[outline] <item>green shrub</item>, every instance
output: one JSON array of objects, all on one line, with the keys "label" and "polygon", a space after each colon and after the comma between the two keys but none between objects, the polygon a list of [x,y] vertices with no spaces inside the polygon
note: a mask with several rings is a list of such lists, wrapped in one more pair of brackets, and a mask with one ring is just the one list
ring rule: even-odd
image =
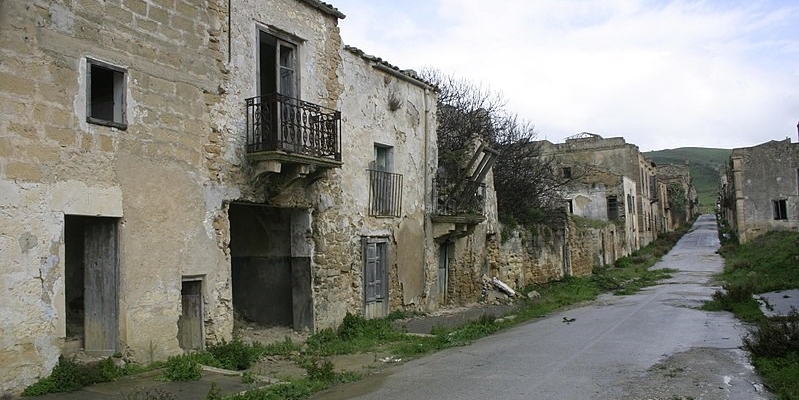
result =
[{"label": "green shrub", "polygon": [[309,379],[324,382],[333,382],[336,377],[333,363],[328,359],[314,356],[312,357],[307,357],[300,360],[300,366],[306,370]]},{"label": "green shrub", "polygon": [[169,357],[165,365],[163,375],[166,381],[192,381],[201,379],[202,375],[201,374],[202,369],[200,364],[196,362],[196,360],[189,355],[181,355]]},{"label": "green shrub", "polygon": [[616,268],[626,268],[632,265],[632,261],[630,256],[625,256],[616,260],[614,264]]},{"label": "green shrub", "polygon": [[25,388],[21,395],[26,396],[37,396],[49,393],[66,392],[76,391],[94,382],[91,372],[87,366],[79,364],[60,355],[57,363],[49,376],[40,380],[32,385]]},{"label": "green shrub", "polygon": [[744,348],[750,352],[753,356],[760,357],[770,357],[772,358],[781,357],[793,354],[799,356],[799,314],[794,310],[790,316],[782,320],[768,319],[764,320],[755,328],[751,329],[743,339]]},{"label": "green shrub", "polygon": [[222,368],[234,370],[243,370],[248,368],[254,364],[264,353],[264,347],[259,344],[249,344],[245,343],[239,339],[233,339],[230,343],[223,340],[221,344],[209,346],[207,350],[210,354],[220,362]]}]

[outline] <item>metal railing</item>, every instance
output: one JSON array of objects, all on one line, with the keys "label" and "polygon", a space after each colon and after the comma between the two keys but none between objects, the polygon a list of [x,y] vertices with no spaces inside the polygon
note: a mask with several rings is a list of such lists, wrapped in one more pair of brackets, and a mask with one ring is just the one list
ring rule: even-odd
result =
[{"label": "metal railing", "polygon": [[403,175],[394,173],[371,169],[368,169],[369,175],[369,215],[373,216],[394,217],[401,217],[401,212]]},{"label": "metal railing", "polygon": [[465,180],[454,180],[438,177],[434,181],[433,190],[434,214],[442,216],[475,215],[484,215],[486,186],[485,183],[476,183]]},{"label": "metal railing", "polygon": [[255,153],[265,151],[281,151],[321,158],[329,158],[341,162],[341,112],[315,104],[285,96],[278,93],[246,99],[246,114],[247,153]]}]

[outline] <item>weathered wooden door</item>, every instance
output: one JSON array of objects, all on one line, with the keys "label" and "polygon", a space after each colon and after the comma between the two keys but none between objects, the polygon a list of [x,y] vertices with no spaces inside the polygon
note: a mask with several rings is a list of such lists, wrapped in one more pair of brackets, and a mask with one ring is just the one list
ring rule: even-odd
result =
[{"label": "weathered wooden door", "polygon": [[382,238],[366,238],[364,241],[363,255],[364,259],[364,316],[367,318],[380,318],[386,316],[388,307],[387,300],[387,240]]},{"label": "weathered wooden door", "polygon": [[84,347],[87,354],[95,356],[111,356],[118,350],[118,257],[117,220],[113,218],[85,218],[84,233],[84,300],[85,315],[84,326]]},{"label": "weathered wooden door", "polygon": [[203,350],[203,319],[202,280],[187,280],[182,283],[181,295],[182,311],[178,321],[178,338],[180,347],[185,350]]},{"label": "weathered wooden door", "polygon": [[449,253],[451,245],[450,243],[442,243],[439,248],[439,255],[437,279],[437,300],[438,304],[445,305],[447,300],[447,285],[449,262]]}]

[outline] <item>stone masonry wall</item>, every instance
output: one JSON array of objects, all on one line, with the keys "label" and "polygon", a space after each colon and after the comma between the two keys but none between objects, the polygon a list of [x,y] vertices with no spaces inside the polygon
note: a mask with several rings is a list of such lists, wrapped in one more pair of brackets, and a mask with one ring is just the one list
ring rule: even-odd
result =
[{"label": "stone masonry wall", "polygon": [[[5,118],[0,121],[0,273],[2,280],[0,322],[0,391],[16,390],[49,373],[62,351],[65,335],[64,264],[64,215],[119,217],[119,337],[125,350],[139,360],[158,359],[181,352],[176,338],[182,276],[203,276],[206,330],[209,340],[231,337],[230,290],[224,255],[217,246],[218,234],[213,217],[222,206],[212,185],[208,185],[207,138],[212,136],[211,106],[217,102],[218,84],[224,75],[223,56],[217,47],[225,6],[214,1],[111,1],[85,0],[73,2],[8,0],[0,3],[0,107]],[[86,122],[87,57],[124,69],[127,125],[125,130]]]}]

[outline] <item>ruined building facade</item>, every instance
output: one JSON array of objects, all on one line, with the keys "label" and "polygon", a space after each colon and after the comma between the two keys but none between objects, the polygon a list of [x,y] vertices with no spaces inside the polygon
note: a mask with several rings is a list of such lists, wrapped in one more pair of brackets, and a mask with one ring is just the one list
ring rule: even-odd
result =
[{"label": "ruined building facade", "polygon": [[572,174],[595,169],[627,178],[635,183],[635,193],[629,193],[629,187],[622,200],[617,197],[617,204],[623,204],[626,209],[632,209],[636,220],[637,226],[632,227],[632,237],[625,239],[634,244],[631,248],[636,249],[647,244],[656,238],[658,233],[665,231],[665,217],[661,199],[662,189],[656,178],[657,170],[655,165],[646,159],[635,145],[627,143],[622,137],[606,138],[590,133],[582,133],[566,139],[563,143],[541,142],[543,154],[556,160],[562,174]]},{"label": "ruined building facade", "polygon": [[727,222],[742,243],[749,241],[772,230],[799,230],[799,144],[792,143],[790,139],[780,141],[771,141],[751,147],[733,149],[722,182],[720,195],[719,210],[721,218]]},{"label": "ruined building facade", "polygon": [[65,5],[61,2],[8,0],[0,3],[0,197],[0,333],[0,391],[16,390],[48,374],[60,355],[80,350],[100,357],[123,351],[138,361],[156,360],[232,338],[235,320],[313,331],[337,325],[348,312],[379,318],[392,310],[430,310],[443,304],[475,298],[492,238],[496,232],[496,202],[488,175],[476,168],[468,186],[488,184],[485,188],[463,192],[481,200],[479,209],[437,211],[434,186],[436,159],[436,90],[417,76],[342,43],[337,24],[343,13],[317,0],[87,1]]}]

